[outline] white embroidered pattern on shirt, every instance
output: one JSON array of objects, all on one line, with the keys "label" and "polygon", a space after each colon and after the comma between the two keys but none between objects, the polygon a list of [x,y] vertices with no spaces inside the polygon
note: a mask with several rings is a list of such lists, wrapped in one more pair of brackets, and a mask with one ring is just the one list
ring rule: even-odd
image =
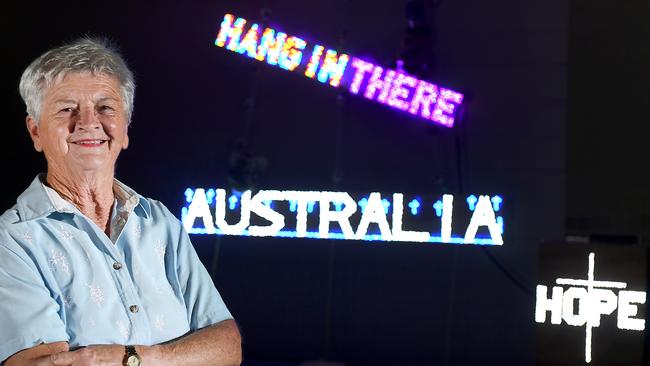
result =
[{"label": "white embroidered pattern on shirt", "polygon": [[60,232],[64,239],[68,240],[73,238],[74,236],[71,231],[66,228],[63,224],[61,224],[59,225],[60,229]]},{"label": "white embroidered pattern on shirt", "polygon": [[158,315],[154,318],[153,325],[157,330],[161,331],[164,329],[165,325],[164,316],[162,315]]},{"label": "white embroidered pattern on shirt", "polygon": [[103,291],[100,287],[90,284],[86,285],[88,286],[90,293],[91,300],[98,306],[101,307],[103,304],[105,300]]},{"label": "white embroidered pattern on shirt", "polygon": [[33,237],[32,236],[29,232],[25,232],[19,235],[26,241],[31,244],[32,244]]},{"label": "white embroidered pattern on shirt", "polygon": [[135,227],[134,230],[135,235],[139,238],[141,236],[142,232],[142,226],[139,222]]},{"label": "white embroidered pattern on shirt", "polygon": [[51,269],[53,271],[61,270],[67,274],[70,274],[70,269],[66,258],[63,253],[54,249],[51,249],[51,255],[48,261]]},{"label": "white embroidered pattern on shirt", "polygon": [[117,326],[120,333],[123,337],[125,341],[129,339],[130,332],[129,329],[125,323],[121,320],[117,320],[116,323]]}]

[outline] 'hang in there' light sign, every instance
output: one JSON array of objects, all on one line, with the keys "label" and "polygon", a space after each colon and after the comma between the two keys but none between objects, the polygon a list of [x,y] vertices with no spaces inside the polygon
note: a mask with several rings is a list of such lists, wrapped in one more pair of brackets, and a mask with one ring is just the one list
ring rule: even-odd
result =
[{"label": "'hang in there' light sign", "polygon": [[353,94],[361,94],[366,98],[422,118],[442,126],[452,127],[463,99],[463,94],[454,91],[394,70],[386,69],[373,63],[343,54],[318,44],[310,46],[304,39],[268,28],[262,30],[258,24],[247,25],[247,20],[227,13],[223,19],[214,45],[290,71],[303,73],[305,76],[337,88],[346,83],[349,91]]}]

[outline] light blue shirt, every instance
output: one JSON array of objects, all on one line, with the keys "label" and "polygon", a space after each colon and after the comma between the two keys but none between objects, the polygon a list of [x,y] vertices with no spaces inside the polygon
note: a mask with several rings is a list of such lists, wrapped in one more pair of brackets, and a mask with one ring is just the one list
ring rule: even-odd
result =
[{"label": "light blue shirt", "polygon": [[157,344],[232,317],[205,268],[200,261],[181,223],[161,202],[143,197],[115,179],[113,188],[116,198],[111,221],[110,237],[73,205],[41,182],[45,175],[39,175],[18,198],[16,205],[0,216],[0,362],[20,351],[42,343],[66,341],[73,347],[95,344],[123,344],[146,345]]}]

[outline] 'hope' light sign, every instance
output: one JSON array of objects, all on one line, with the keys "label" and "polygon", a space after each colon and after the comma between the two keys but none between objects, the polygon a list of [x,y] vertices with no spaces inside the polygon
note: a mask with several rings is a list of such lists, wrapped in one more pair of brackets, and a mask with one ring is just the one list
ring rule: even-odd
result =
[{"label": "'hope' light sign", "polygon": [[[586,280],[578,279],[556,278],[556,285],[552,289],[550,297],[547,286],[541,285],[537,286],[535,319],[537,323],[545,323],[547,318],[547,312],[551,312],[550,323],[558,325],[564,321],[567,325],[579,327],[585,326],[585,362],[590,363],[592,359],[592,329],[600,326],[602,316],[612,314],[617,308],[617,327],[624,330],[641,331],[645,330],[645,319],[637,318],[639,306],[646,303],[646,292],[627,290],[626,282],[598,281],[594,280],[595,256],[594,252],[588,255],[589,266]],[[578,304],[576,313],[575,304],[576,300]],[[561,286],[569,286],[566,290]],[[618,291],[617,295],[614,291]]]},{"label": "'hope' light sign", "polygon": [[[493,245],[503,245],[503,219],[501,215],[503,199],[499,196],[471,195],[454,208],[454,196],[446,194],[428,206],[418,197],[405,200],[403,193],[393,193],[392,200],[383,198],[379,192],[374,192],[355,200],[347,192],[261,190],[254,194],[248,190],[239,195],[228,195],[224,189],[188,188],[185,192],[185,203],[181,216],[185,230],[192,234],[215,234],[226,235],[379,241]],[[464,229],[461,236],[454,235],[453,230]],[[406,230],[407,223],[411,230]]]},{"label": "'hope' light sign", "polygon": [[290,71],[302,72],[305,76],[336,87],[346,83],[351,94],[361,94],[366,98],[412,114],[446,127],[452,127],[463,98],[462,94],[413,77],[395,70],[385,69],[372,63],[344,54],[339,54],[335,51],[318,44],[309,47],[308,43],[301,38],[268,28],[262,30],[257,23],[247,27],[245,18],[236,18],[231,14],[225,14],[214,45]]}]

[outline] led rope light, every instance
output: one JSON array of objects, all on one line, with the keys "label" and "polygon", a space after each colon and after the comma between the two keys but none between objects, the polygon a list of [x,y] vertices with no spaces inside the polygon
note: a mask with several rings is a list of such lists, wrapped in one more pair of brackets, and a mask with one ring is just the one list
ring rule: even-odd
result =
[{"label": "led rope light", "polygon": [[[623,290],[627,288],[627,284],[623,282],[603,281],[596,281],[594,276],[595,268],[595,253],[590,253],[588,257],[588,263],[587,280],[559,278],[555,279],[557,285],[571,286],[565,292],[562,286],[554,286],[549,299],[547,286],[537,285],[535,319],[536,323],[545,323],[547,312],[551,312],[551,324],[560,325],[563,319],[567,325],[579,327],[585,326],[585,362],[589,364],[592,360],[592,329],[600,326],[601,315],[611,315],[618,307],[617,324],[618,329],[640,331],[645,330],[645,319],[636,318],[638,311],[638,306],[646,303],[646,292]],[[578,300],[578,312],[576,313],[574,307],[575,300]],[[612,289],[620,290],[617,296]]]},{"label": "led rope light", "polygon": [[[214,45],[290,71],[300,70],[306,77],[317,80],[321,83],[336,87],[346,86],[352,94],[362,94],[365,98],[411,114],[445,127],[453,127],[459,108],[463,101],[463,94],[402,73],[396,70],[385,69],[380,66],[316,44],[311,49],[305,40],[270,28],[261,30],[259,24],[253,24],[245,31],[247,20],[227,13],[222,20]],[[302,57],[305,53],[310,57]]]},{"label": "led rope light", "polygon": [[[502,210],[503,199],[499,196],[479,195],[472,209],[453,209],[454,195],[445,194],[435,205],[423,205],[419,197],[405,201],[403,193],[394,193],[391,201],[376,191],[354,200],[347,192],[262,190],[253,195],[251,191],[244,191],[239,198],[228,197],[224,189],[187,188],[185,192],[185,205],[180,212],[185,230],[191,234],[208,234],[269,237],[283,237],[375,241],[494,245],[503,245],[503,217],[496,214]],[[453,236],[452,230],[464,229],[464,235]],[[417,225],[424,226],[417,230],[409,230],[404,227]],[[439,235],[430,231],[439,225]],[[458,224],[464,214],[465,224]],[[481,230],[483,237],[476,235]]]}]

